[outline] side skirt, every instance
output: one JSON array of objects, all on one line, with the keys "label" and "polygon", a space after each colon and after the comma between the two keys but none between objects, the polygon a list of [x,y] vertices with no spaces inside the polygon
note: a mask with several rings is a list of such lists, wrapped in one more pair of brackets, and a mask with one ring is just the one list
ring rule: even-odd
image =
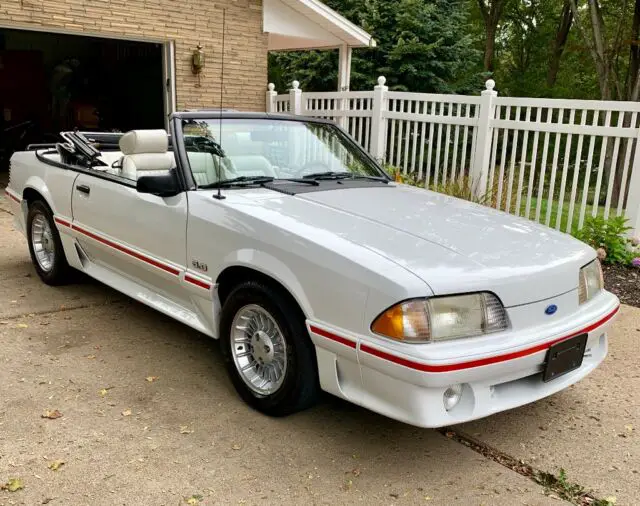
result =
[{"label": "side skirt", "polygon": [[203,323],[195,312],[180,305],[169,299],[158,294],[151,289],[130,279],[114,269],[105,267],[90,260],[77,243],[76,248],[82,264],[82,272],[112,288],[173,318],[213,338],[213,336],[209,327]]}]

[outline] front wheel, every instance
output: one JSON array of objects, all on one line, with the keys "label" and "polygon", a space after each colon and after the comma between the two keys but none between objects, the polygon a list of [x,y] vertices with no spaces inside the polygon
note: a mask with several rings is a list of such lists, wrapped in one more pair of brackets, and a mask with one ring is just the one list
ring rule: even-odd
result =
[{"label": "front wheel", "polygon": [[52,213],[46,204],[39,199],[29,204],[27,219],[27,240],[32,261],[39,277],[48,285],[61,285],[69,282],[70,268],[66,259],[60,237],[54,222]]},{"label": "front wheel", "polygon": [[241,284],[233,290],[224,303],[220,325],[222,350],[229,374],[236,390],[247,403],[259,411],[272,416],[283,416],[307,408],[314,404],[319,393],[317,366],[314,349],[305,327],[303,315],[292,300],[280,291],[258,281],[249,281]]}]

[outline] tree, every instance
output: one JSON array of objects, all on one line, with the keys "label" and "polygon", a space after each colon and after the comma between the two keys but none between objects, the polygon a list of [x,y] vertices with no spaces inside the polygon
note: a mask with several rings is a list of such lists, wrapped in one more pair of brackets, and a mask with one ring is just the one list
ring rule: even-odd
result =
[{"label": "tree", "polygon": [[560,61],[565,48],[573,21],[573,13],[570,1],[565,0],[562,10],[549,60],[549,64],[547,76],[547,85],[550,89],[555,85],[560,65]]},{"label": "tree", "polygon": [[505,7],[511,0],[478,0],[478,5],[484,22],[485,32],[484,67],[484,71],[491,72],[494,70],[494,60],[496,36],[500,20]]},{"label": "tree", "polygon": [[[379,75],[385,75],[390,89],[423,92],[455,93],[477,92],[481,85],[481,76],[477,64],[481,54],[476,48],[475,41],[467,25],[467,0],[400,0],[396,3],[385,0],[327,0],[328,4],[372,34],[377,43],[377,48],[355,49],[352,59],[351,89],[370,89]],[[270,56],[269,80],[275,84],[277,89],[286,89],[293,78],[299,80],[303,89],[311,91],[335,90],[337,78],[337,51],[313,51],[307,52],[276,53]]]}]

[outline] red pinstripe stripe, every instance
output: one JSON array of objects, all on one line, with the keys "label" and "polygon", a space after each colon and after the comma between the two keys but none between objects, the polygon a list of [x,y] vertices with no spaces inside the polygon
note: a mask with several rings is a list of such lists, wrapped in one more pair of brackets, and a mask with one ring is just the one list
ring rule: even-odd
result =
[{"label": "red pinstripe stripe", "polygon": [[160,269],[173,275],[178,276],[180,272],[179,270],[169,265],[163,263],[123,246],[102,237],[74,224],[72,224],[71,228],[76,231],[99,242],[119,251]]},{"label": "red pinstripe stripe", "polygon": [[354,349],[356,348],[356,342],[346,338],[327,331],[315,326],[311,325],[310,328],[311,331],[316,334],[337,342],[350,347]]},{"label": "red pinstripe stripe", "polygon": [[[418,371],[438,373],[443,372],[450,372],[489,365],[527,356],[542,351],[546,350],[556,343],[569,339],[578,335],[590,332],[601,326],[615,316],[619,310],[619,306],[596,322],[580,330],[573,333],[551,341],[522,350],[492,357],[464,362],[440,365],[431,365],[417,362],[382,351],[365,344],[361,344],[360,351],[383,359]],[[356,342],[315,326],[311,325],[310,329],[313,333],[355,349],[356,347]]]},{"label": "red pinstripe stripe", "polygon": [[21,203],[21,199],[15,196],[11,193],[9,191],[5,190],[6,195],[17,203]]},{"label": "red pinstripe stripe", "polygon": [[205,289],[210,290],[211,286],[209,283],[202,281],[187,274],[186,274],[184,278],[186,282],[190,283]]},{"label": "red pinstripe stripe", "polygon": [[578,335],[590,332],[613,318],[618,311],[620,306],[619,306],[596,322],[578,331],[554,340],[522,350],[492,357],[464,362],[441,365],[430,365],[417,362],[382,351],[365,344],[361,345],[360,350],[364,352],[394,363],[416,370],[424,372],[449,372],[478,367],[511,360],[523,357],[546,350],[556,343],[569,339]]},{"label": "red pinstripe stripe", "polygon": [[54,220],[57,223],[63,226],[71,228],[71,223],[67,221],[57,217],[55,217]]}]

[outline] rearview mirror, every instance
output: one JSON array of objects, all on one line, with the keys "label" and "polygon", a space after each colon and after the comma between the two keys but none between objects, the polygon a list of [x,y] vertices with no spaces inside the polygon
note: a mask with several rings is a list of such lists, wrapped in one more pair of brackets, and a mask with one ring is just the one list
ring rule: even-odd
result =
[{"label": "rearview mirror", "polygon": [[159,174],[142,175],[137,179],[136,190],[140,193],[144,193],[151,194],[162,197],[167,197],[174,196],[180,193],[181,189],[177,177],[176,169],[171,169],[165,173]]}]

